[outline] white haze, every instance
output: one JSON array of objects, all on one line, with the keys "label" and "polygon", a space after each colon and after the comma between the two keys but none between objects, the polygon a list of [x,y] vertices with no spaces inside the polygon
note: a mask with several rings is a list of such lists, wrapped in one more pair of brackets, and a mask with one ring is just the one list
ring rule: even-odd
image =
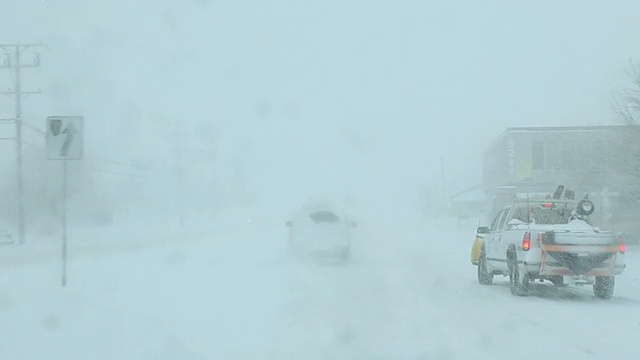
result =
[{"label": "white haze", "polygon": [[[337,196],[402,198],[404,202],[428,188],[430,194],[441,195],[441,158],[444,163],[447,195],[480,183],[481,150],[507,126],[568,125],[612,123],[616,120],[609,104],[615,90],[625,86],[627,62],[638,55],[635,43],[640,27],[634,23],[632,1],[609,5],[592,2],[554,2],[530,4],[457,2],[440,3],[400,2],[183,1],[141,2],[116,1],[26,1],[2,11],[3,42],[43,42],[41,69],[24,71],[25,89],[41,87],[45,93],[24,99],[24,118],[40,126],[50,114],[81,114],[87,121],[85,138],[87,160],[101,162],[100,157],[125,162],[146,161],[167,169],[175,156],[168,122],[184,121],[184,170],[191,179],[201,170],[213,185],[223,173],[242,173],[245,190],[269,202],[306,195],[314,189]],[[3,116],[12,117],[12,100],[5,96]],[[2,74],[5,86],[11,86],[6,69]],[[42,139],[32,140],[37,147]]]},{"label": "white haze", "polygon": [[[610,104],[615,92],[627,85],[629,59],[640,59],[638,10],[637,1],[541,1],[529,3],[506,1],[298,1],[162,0],[158,1],[24,0],[2,4],[0,43],[42,43],[44,47],[25,51],[25,62],[36,52],[41,53],[41,67],[23,70],[23,90],[42,89],[43,93],[23,99],[23,119],[43,130],[48,115],[80,115],[85,118],[84,160],[70,164],[70,226],[111,230],[143,223],[149,235],[176,228],[180,213],[187,227],[210,220],[214,223],[254,221],[282,227],[291,211],[310,199],[330,199],[360,216],[360,221],[399,227],[428,213],[438,214],[446,197],[481,183],[483,149],[507,127],[526,126],[614,124],[617,120]],[[57,236],[60,213],[61,164],[45,159],[43,135],[25,128],[26,225],[28,237]],[[14,144],[0,141],[0,226],[17,230]],[[13,98],[0,97],[0,118],[14,117]],[[13,87],[10,71],[0,69],[0,89]],[[278,244],[284,229],[272,232],[271,244]],[[11,134],[12,126],[0,123],[0,134]]]}]

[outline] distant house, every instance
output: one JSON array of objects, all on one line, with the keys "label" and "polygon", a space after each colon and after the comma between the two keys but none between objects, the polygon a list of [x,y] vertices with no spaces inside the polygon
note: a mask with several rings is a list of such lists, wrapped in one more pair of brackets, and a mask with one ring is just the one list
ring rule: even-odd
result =
[{"label": "distant house", "polygon": [[607,126],[539,127],[508,128],[494,141],[487,147],[484,157],[482,190],[487,200],[492,203],[492,212],[510,202],[516,194],[531,196],[549,194],[560,184],[575,191],[577,199],[589,194],[590,199],[596,204],[599,224],[615,230],[628,232],[632,228],[637,228],[634,232],[640,232],[637,223],[640,212],[640,167],[640,140],[638,126]]},{"label": "distant house", "polygon": [[477,217],[487,206],[487,200],[483,190],[482,184],[470,188],[449,197],[450,213],[456,217],[465,219],[469,217]]}]

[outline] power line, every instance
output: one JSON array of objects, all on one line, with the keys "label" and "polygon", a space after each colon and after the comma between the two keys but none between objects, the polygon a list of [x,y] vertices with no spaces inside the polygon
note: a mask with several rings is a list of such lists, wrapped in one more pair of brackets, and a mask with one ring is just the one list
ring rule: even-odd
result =
[{"label": "power line", "polygon": [[117,172],[104,170],[96,169],[91,169],[94,171],[98,173],[110,174],[114,175],[125,176],[132,176],[135,174],[129,174]]},{"label": "power line", "polygon": [[23,124],[28,128],[43,135],[46,135],[46,132],[43,130],[34,125],[29,122],[23,120]]},{"label": "power line", "polygon": [[97,156],[95,157],[102,160],[102,161],[110,163],[116,165],[129,167],[133,167],[135,166],[129,163],[126,163],[119,161],[111,159],[101,156]]}]

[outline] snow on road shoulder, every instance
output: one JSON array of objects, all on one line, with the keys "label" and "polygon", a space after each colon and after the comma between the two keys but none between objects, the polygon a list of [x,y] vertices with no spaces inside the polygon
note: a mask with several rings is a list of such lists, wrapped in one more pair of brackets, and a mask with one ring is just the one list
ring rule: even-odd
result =
[{"label": "snow on road shoulder", "polygon": [[254,222],[219,228],[201,229],[139,249],[123,249],[108,256],[78,252],[70,263],[68,288],[61,289],[59,281],[60,268],[58,261],[19,263],[0,273],[0,315],[4,319],[0,328],[0,352],[12,359],[42,358],[49,354],[70,359],[175,359],[246,358],[259,359],[286,358],[322,359],[335,358],[378,358],[497,359],[518,357],[526,360],[559,353],[564,358],[635,358],[638,348],[640,292],[639,253],[628,252],[628,269],[619,278],[614,298],[607,302],[595,298],[589,288],[556,288],[536,284],[534,294],[528,297],[511,296],[506,278],[497,277],[494,286],[479,286],[468,258],[475,225],[450,223],[372,222],[360,220],[353,242],[353,261],[347,265],[302,261],[286,256],[286,228],[281,223]]}]

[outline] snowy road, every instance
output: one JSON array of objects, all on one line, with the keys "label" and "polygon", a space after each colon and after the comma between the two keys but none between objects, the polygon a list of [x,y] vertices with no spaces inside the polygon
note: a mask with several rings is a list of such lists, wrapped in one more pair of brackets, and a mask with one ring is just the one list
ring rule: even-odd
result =
[{"label": "snowy road", "polygon": [[92,251],[86,246],[72,255],[68,288],[60,288],[58,261],[53,256],[20,262],[30,256],[19,248],[1,248],[0,283],[0,353],[3,359],[401,359],[561,359],[636,359],[640,348],[640,253],[629,252],[627,271],[619,277],[613,300],[596,300],[590,287],[557,289],[545,284],[536,284],[530,297],[512,297],[506,278],[497,277],[493,286],[479,286],[467,257],[474,232],[473,223],[459,229],[442,223],[437,231],[428,231],[428,227],[401,223],[386,226],[362,223],[354,244],[354,261],[347,265],[305,263],[288,258],[284,252],[285,227],[264,224],[222,231],[215,229],[148,243],[154,246],[126,245],[124,241]]}]

